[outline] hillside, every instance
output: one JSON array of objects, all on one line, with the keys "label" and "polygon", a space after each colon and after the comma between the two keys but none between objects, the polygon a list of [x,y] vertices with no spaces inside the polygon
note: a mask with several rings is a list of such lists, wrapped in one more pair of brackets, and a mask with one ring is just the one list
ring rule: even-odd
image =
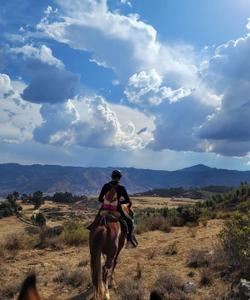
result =
[{"label": "hillside", "polygon": [[[113,168],[103,168],[93,167],[89,168],[81,167],[69,167],[53,165],[36,165],[0,164],[0,196],[16,190],[23,193],[29,193],[37,190],[41,190],[46,193],[53,193],[59,191],[66,191],[78,194],[97,194],[105,181],[109,180],[110,174]],[[241,171],[212,168],[202,165],[195,166],[174,171],[167,171],[127,168],[121,168],[124,175],[122,181],[127,187],[130,193],[142,192],[156,188],[183,187],[183,188],[198,187],[213,185],[228,186],[238,186],[241,181],[250,181],[250,171]]]}]

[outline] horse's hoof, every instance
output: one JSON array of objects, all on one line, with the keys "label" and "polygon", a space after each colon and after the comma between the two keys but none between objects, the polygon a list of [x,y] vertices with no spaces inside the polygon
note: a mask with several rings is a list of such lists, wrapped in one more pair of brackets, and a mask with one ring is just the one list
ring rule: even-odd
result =
[{"label": "horse's hoof", "polygon": [[106,291],[104,299],[107,300],[111,299],[110,298],[110,295],[108,291],[107,293]]}]

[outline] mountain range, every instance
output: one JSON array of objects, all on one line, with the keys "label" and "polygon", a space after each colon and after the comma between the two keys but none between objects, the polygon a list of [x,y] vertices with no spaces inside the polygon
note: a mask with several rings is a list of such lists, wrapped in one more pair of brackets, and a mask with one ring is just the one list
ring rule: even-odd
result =
[{"label": "mountain range", "polygon": [[[110,180],[110,174],[114,168],[86,167],[74,167],[54,165],[41,165],[37,164],[31,165],[23,165],[12,163],[0,164],[0,196],[4,196],[9,193],[15,190],[24,193],[31,193],[35,191],[40,190],[46,193],[53,193],[59,191],[66,191],[78,194],[97,195],[104,183]],[[183,188],[200,187],[211,185],[230,186],[237,186],[243,181],[250,181],[250,171],[242,171],[212,168],[204,165],[196,165],[191,167],[173,171],[169,171],[131,168],[120,168],[123,174],[122,182],[127,188],[130,193],[137,193],[156,188],[183,187]]]}]

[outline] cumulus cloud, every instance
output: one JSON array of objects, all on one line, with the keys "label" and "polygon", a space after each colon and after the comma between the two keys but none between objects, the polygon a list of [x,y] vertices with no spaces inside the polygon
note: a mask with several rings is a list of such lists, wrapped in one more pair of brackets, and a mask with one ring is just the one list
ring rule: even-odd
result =
[{"label": "cumulus cloud", "polygon": [[161,104],[163,100],[167,100],[171,102],[175,102],[191,94],[191,89],[179,88],[174,90],[169,87],[164,86],[162,77],[159,75],[155,69],[147,71],[142,71],[133,75],[129,79],[128,84],[125,91],[125,94],[130,102],[135,104],[139,104],[143,103],[144,104],[157,105]]},{"label": "cumulus cloud", "polygon": [[[92,52],[92,60],[99,65],[112,68],[116,73],[120,83],[126,85],[125,94],[128,100],[135,105],[143,107],[148,113],[156,116],[157,127],[154,132],[154,141],[150,145],[155,149],[162,149],[167,148],[181,150],[190,149],[200,151],[204,146],[204,141],[200,140],[197,134],[198,129],[206,122],[208,115],[213,113],[221,102],[221,94],[215,92],[212,83],[209,87],[201,75],[199,62],[192,47],[188,45],[170,45],[159,41],[155,28],[140,20],[139,16],[134,14],[125,16],[117,12],[110,11],[105,0],[99,1],[80,0],[68,1],[57,0],[59,7],[57,16],[47,13],[37,26],[38,30],[43,34],[57,41],[68,44],[72,48]],[[176,101],[182,101],[183,104],[176,105]],[[173,135],[175,131],[175,137],[170,138],[169,134]],[[185,116],[186,110],[189,112],[189,116]]]},{"label": "cumulus cloud", "polygon": [[33,77],[29,85],[23,92],[22,97],[26,100],[35,103],[56,103],[65,101],[70,98],[76,95],[79,82],[79,76],[69,71],[64,70],[60,70],[56,68],[48,68],[39,72]]},{"label": "cumulus cloud", "polygon": [[156,116],[155,122],[156,126],[154,133],[154,141],[150,146],[155,150],[161,150],[166,149],[192,151],[206,151],[206,148],[203,142],[197,135],[200,127],[206,119],[207,115],[211,114],[214,110],[210,105],[205,105],[192,97],[187,97],[186,101],[172,103],[166,102],[159,106],[154,112]]},{"label": "cumulus cloud", "polygon": [[36,27],[43,34],[57,41],[68,44],[72,48],[88,51],[92,53],[92,60],[99,65],[112,68],[117,74],[120,81],[126,83],[129,77],[142,71],[150,72],[153,68],[162,76],[167,76],[168,86],[175,89],[182,87],[187,88],[196,88],[200,83],[198,79],[198,69],[195,63],[196,59],[192,47],[185,45],[170,45],[161,43],[157,36],[157,32],[153,26],[142,21],[137,14],[124,15],[109,10],[106,0],[98,1],[86,0],[82,1],[78,0],[68,1],[57,0],[59,7],[57,18],[46,15]]},{"label": "cumulus cloud", "polygon": [[36,105],[22,100],[20,94],[25,86],[23,83],[12,81],[7,74],[0,74],[0,141],[8,143],[19,143],[30,140],[32,139],[33,135],[32,133],[35,127],[41,124],[41,118],[39,113],[40,105]]},{"label": "cumulus cloud", "polygon": [[27,44],[21,47],[14,47],[9,50],[10,54],[15,56],[19,63],[24,64],[26,72],[31,76],[31,80],[27,87],[23,90],[22,96],[24,100],[34,103],[57,103],[66,101],[75,96],[78,90],[80,79],[79,75],[78,75],[66,70],[63,62],[56,58],[53,54],[51,49],[45,45],[37,46]]},{"label": "cumulus cloud", "polygon": [[50,66],[54,66],[60,69],[64,68],[64,65],[62,61],[53,56],[52,51],[50,48],[45,45],[41,45],[40,47],[35,47],[32,45],[27,44],[21,47],[17,47],[13,48],[10,49],[10,52],[15,54],[19,54],[23,55],[25,59],[31,59],[38,60],[45,64]]},{"label": "cumulus cloud", "polygon": [[[118,116],[105,100],[99,96],[85,97],[87,96],[80,96],[72,100],[68,100],[67,102],[59,104],[44,104],[41,110],[41,114],[44,120],[40,127],[36,128],[34,132],[34,136],[37,141],[54,145],[60,145],[69,146],[76,145],[84,147],[95,147],[93,148],[110,147],[128,149],[140,149],[145,147],[152,139],[152,128],[140,134],[136,133],[147,123],[154,122],[145,116],[141,117],[142,113],[138,113],[139,118],[139,122],[134,122],[128,117],[126,121],[120,122]],[[121,106],[117,110],[123,111]]]},{"label": "cumulus cloud", "polygon": [[250,121],[249,117],[250,113],[250,69],[248,57],[250,53],[250,36],[249,32],[246,36],[234,41],[230,41],[220,46],[216,49],[215,54],[210,60],[205,63],[204,78],[216,87],[217,91],[223,94],[222,103],[219,109],[212,114],[206,123],[204,123],[200,130],[199,135],[200,139],[207,139],[211,145],[212,151],[226,155],[237,155],[242,156],[247,154],[250,150]]},{"label": "cumulus cloud", "polygon": [[[27,69],[32,78],[30,84],[24,88],[22,95],[25,100],[35,103],[42,103],[41,114],[44,122],[36,128],[34,135],[37,141],[54,145],[75,145],[95,147],[115,147],[137,149],[149,146],[156,151],[166,149],[214,152],[226,155],[244,155],[249,152],[250,128],[249,124],[250,102],[249,98],[250,90],[249,56],[250,52],[250,34],[234,41],[230,41],[216,48],[213,56],[202,62],[190,45],[171,45],[160,41],[154,27],[141,20],[137,14],[125,15],[109,9],[106,0],[93,1],[87,0],[57,0],[58,9],[47,8],[42,19],[36,27],[38,31],[33,34],[37,37],[46,37],[68,45],[72,48],[87,51],[92,55],[91,61],[100,66],[112,68],[117,76],[117,80],[113,81],[113,85],[125,86],[125,94],[131,106],[140,108],[143,113],[124,106],[112,105],[99,96],[88,97],[84,96],[75,97],[79,81],[79,77],[65,69],[63,62],[53,56],[51,49],[44,45],[34,46],[33,44],[12,48],[12,54],[21,55],[26,62]],[[3,99],[14,93],[9,79],[3,75],[0,79]]]},{"label": "cumulus cloud", "polygon": [[1,74],[0,72],[0,95],[1,97],[5,97],[10,93],[11,93],[13,89],[11,83],[11,81],[8,75],[6,74]]}]

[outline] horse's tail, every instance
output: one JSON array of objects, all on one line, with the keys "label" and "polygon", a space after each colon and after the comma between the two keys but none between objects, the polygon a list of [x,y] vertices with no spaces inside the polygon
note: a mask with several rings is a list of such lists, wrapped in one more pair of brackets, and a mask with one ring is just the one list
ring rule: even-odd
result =
[{"label": "horse's tail", "polygon": [[103,299],[104,293],[104,287],[102,273],[102,266],[101,261],[102,249],[106,240],[106,231],[105,227],[100,227],[96,229],[96,230],[92,235],[90,243],[91,266],[91,271],[92,283],[94,287],[95,299],[98,300]]}]

